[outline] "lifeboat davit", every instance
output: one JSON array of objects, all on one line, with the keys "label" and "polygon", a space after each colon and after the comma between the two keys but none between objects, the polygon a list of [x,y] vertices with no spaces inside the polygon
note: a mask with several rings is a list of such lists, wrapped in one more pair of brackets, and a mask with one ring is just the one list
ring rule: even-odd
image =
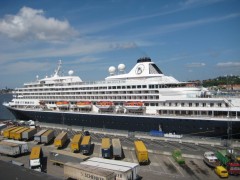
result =
[{"label": "lifeboat davit", "polygon": [[76,105],[78,108],[89,109],[93,108],[92,107],[92,103],[89,101],[80,101],[82,102],[77,102]]},{"label": "lifeboat davit", "polygon": [[60,102],[56,102],[57,107],[69,107],[69,102],[67,101],[58,101]]},{"label": "lifeboat davit", "polygon": [[144,103],[142,102],[138,102],[133,101],[129,102],[126,102],[124,105],[125,108],[129,110],[142,110],[144,107]]},{"label": "lifeboat davit", "polygon": [[101,102],[97,102],[96,106],[100,109],[103,110],[112,109],[114,107],[114,103],[110,101],[99,101]]}]

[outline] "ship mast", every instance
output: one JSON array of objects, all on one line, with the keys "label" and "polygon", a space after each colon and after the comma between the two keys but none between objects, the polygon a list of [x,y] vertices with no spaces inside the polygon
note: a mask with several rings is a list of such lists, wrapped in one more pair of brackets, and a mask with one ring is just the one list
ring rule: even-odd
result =
[{"label": "ship mast", "polygon": [[60,72],[62,63],[61,60],[59,60],[57,69],[55,70],[53,78],[54,77],[58,77]]}]

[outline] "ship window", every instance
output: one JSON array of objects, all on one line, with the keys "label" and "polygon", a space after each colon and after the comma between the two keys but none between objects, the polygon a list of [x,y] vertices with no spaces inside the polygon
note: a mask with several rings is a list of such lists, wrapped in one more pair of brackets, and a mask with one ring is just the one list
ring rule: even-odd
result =
[{"label": "ship window", "polygon": [[128,86],[127,85],[127,89],[130,89],[132,87]]},{"label": "ship window", "polygon": [[143,84],[142,88],[146,88],[148,86],[144,85]]},{"label": "ship window", "polygon": [[181,106],[184,107],[184,103],[181,103]]},{"label": "ship window", "polygon": [[206,107],[206,103],[203,103],[203,107]]},{"label": "ship window", "polygon": [[126,89],[126,87],[124,86],[122,86],[122,89]]},{"label": "ship window", "polygon": [[218,103],[218,107],[221,107],[223,105],[220,103]]},{"label": "ship window", "polygon": [[200,106],[199,105],[199,103],[196,103],[196,107]]},{"label": "ship window", "polygon": [[117,86],[117,89],[121,89],[121,86]]},{"label": "ship window", "polygon": [[210,107],[213,107],[214,105],[214,103],[210,103]]},{"label": "ship window", "polygon": [[136,86],[132,86],[132,89],[136,89]]},{"label": "ship window", "polygon": [[189,103],[189,107],[192,107],[192,103]]},{"label": "ship window", "polygon": [[170,106],[173,104],[169,103],[169,107]]},{"label": "ship window", "polygon": [[141,85],[138,85],[137,88],[141,88]]}]

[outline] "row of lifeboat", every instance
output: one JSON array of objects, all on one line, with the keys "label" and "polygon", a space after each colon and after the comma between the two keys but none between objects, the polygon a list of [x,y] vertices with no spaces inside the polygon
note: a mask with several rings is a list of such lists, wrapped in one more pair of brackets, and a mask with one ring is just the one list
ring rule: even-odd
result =
[{"label": "row of lifeboat", "polygon": [[[142,109],[144,107],[144,103],[143,102],[135,101],[132,101],[124,103],[123,107],[130,110],[135,110]],[[102,110],[106,109],[110,109],[114,108],[115,104],[113,102],[109,101],[101,101],[96,103],[96,107],[97,107]],[[87,109],[91,109],[92,107],[92,102],[88,101],[81,101],[74,104],[75,107],[80,108]],[[56,106],[62,108],[68,108],[70,105],[71,104],[67,101],[58,101],[57,103],[56,101]],[[41,104],[43,104],[42,100],[40,103]]]}]

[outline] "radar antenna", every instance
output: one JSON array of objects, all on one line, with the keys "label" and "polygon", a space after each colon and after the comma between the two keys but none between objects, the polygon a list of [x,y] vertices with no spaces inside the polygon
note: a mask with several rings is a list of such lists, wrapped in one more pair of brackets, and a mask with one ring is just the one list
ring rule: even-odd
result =
[{"label": "radar antenna", "polygon": [[59,60],[57,69],[56,69],[54,73],[54,77],[58,77],[61,69],[62,62],[63,61]]}]

